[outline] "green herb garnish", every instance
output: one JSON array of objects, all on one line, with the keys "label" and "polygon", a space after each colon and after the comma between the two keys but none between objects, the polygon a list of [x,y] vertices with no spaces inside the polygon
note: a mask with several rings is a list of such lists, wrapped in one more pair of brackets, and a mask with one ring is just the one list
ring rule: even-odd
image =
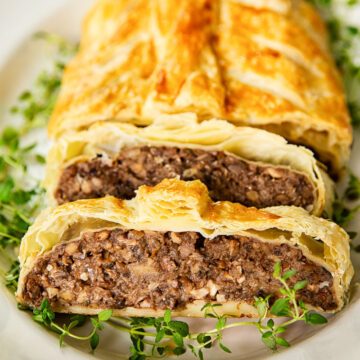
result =
[{"label": "green herb garnish", "polygon": [[[360,211],[360,205],[351,206],[348,202],[359,200],[360,196],[360,181],[357,176],[350,172],[347,186],[345,190],[340,197],[337,193],[335,200],[333,204],[333,211],[332,220],[342,227],[346,227],[353,219],[356,214]],[[352,251],[360,252],[360,245],[353,245],[351,242],[350,247]],[[352,241],[357,236],[357,232],[351,231],[347,231]]]},{"label": "green herb garnish", "polygon": [[30,225],[33,217],[41,206],[43,199],[43,192],[40,188],[38,182],[33,180],[26,176],[30,181],[24,181],[27,168],[27,164],[33,157],[33,151],[35,144],[23,148],[20,144],[20,135],[13,127],[8,127],[4,129],[0,138],[0,165],[1,169],[0,184],[0,251],[10,264],[10,270],[7,272],[1,271],[5,278],[5,284],[14,291],[16,290],[19,271],[19,264],[15,257],[14,249],[20,245],[20,241]]},{"label": "green herb garnish", "polygon": [[360,182],[359,178],[352,173],[350,173],[349,178],[349,180],[347,188],[345,191],[344,195],[346,199],[351,200],[358,200],[360,197]]},{"label": "green herb garnish", "polygon": [[26,132],[32,128],[46,126],[48,120],[54,108],[60,89],[62,74],[66,64],[77,51],[77,46],[69,43],[57,35],[40,32],[35,37],[46,41],[46,43],[52,47],[53,51],[55,51],[53,65],[48,69],[40,72],[31,91],[29,90],[24,91],[19,97],[16,105],[11,108],[12,113],[21,115],[24,121],[22,132]]},{"label": "green herb garnish", "polygon": [[44,191],[40,186],[39,181],[31,177],[27,171],[27,165],[33,161],[44,165],[45,159],[41,154],[35,153],[37,143],[23,146],[20,137],[34,127],[45,126],[49,118],[59,91],[61,77],[65,64],[76,50],[76,46],[69,44],[59,37],[54,35],[42,33],[35,36],[41,38],[53,47],[54,57],[53,66],[39,74],[31,91],[24,91],[18,98],[17,105],[12,108],[11,112],[19,114],[22,119],[22,125],[18,130],[10,126],[6,127],[0,135],[0,252],[10,265],[10,269],[6,271],[0,269],[0,273],[5,279],[5,284],[15,292],[19,273],[19,264],[16,259],[17,249],[22,238],[38,212],[44,205]]},{"label": "green herb garnish", "polygon": [[86,323],[87,316],[81,315],[70,316],[70,321],[68,325],[64,324],[62,327],[58,325],[53,321],[55,318],[55,314],[52,310],[48,299],[44,299],[39,310],[34,310],[33,313],[34,313],[33,320],[40,323],[49,328],[55,332],[59,334],[59,344],[61,348],[65,335],[71,338],[84,341],[89,341],[91,347],[94,351],[96,349],[99,343],[99,338],[98,331],[104,330],[104,326],[102,322],[106,322],[111,318],[113,310],[106,310],[102,312],[95,318],[91,317],[90,319],[93,326],[93,329],[88,336],[78,336],[69,331],[73,329],[73,328],[82,326]]}]

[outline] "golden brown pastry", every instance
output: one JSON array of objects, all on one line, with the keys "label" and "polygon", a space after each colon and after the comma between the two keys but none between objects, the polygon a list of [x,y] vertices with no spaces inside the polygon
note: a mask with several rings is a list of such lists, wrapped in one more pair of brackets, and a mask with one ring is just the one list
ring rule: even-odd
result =
[{"label": "golden brown pastry", "polygon": [[29,229],[22,242],[20,252],[21,271],[17,296],[20,303],[34,308],[39,307],[44,298],[48,298],[55,312],[95,314],[105,309],[114,309],[114,315],[137,316],[160,316],[166,308],[171,308],[175,316],[202,316],[200,309],[207,302],[221,303],[220,312],[239,316],[257,316],[256,309],[252,306],[255,296],[274,294],[273,300],[280,296],[279,284],[272,276],[274,264],[280,260],[283,272],[291,268],[298,271],[292,281],[308,280],[306,287],[299,292],[299,298],[311,308],[326,312],[333,312],[343,308],[353,271],[349,256],[348,234],[336,224],[310,215],[303,209],[296,207],[272,207],[263,211],[228,202],[212,202],[205,186],[199,181],[185,182],[175,179],[168,179],[153,187],[142,186],[133,200],[121,200],[111,197],[88,200],[81,200],[45,210]]},{"label": "golden brown pastry", "polygon": [[342,169],[349,155],[349,148],[352,141],[350,122],[340,78],[328,51],[325,26],[312,6],[303,0],[163,0],[98,0],[84,21],[80,51],[65,71],[62,90],[49,125],[49,134],[56,138],[66,131],[84,128],[96,121],[105,120],[149,124],[162,113],[195,112],[200,119],[219,118],[228,120],[236,124],[243,124],[263,128],[282,135],[291,142],[305,145],[314,150],[322,161],[329,164],[334,175]]},{"label": "golden brown pastry", "polygon": [[140,185],[154,186],[163,179],[178,177],[183,180],[200,180],[208,187],[210,195],[213,200],[238,202],[244,205],[260,208],[278,205],[292,205],[299,206],[316,215],[321,215],[324,209],[330,215],[334,193],[332,182],[316,161],[310,151],[302,147],[288,144],[282,137],[262,130],[248,127],[237,127],[225,121],[215,120],[198,121],[194,113],[159,116],[152,125],[142,128],[133,125],[110,121],[93,124],[89,129],[64,135],[55,144],[48,155],[45,182],[50,204],[55,205],[80,199],[95,198],[111,195],[123,199],[131,199]]}]

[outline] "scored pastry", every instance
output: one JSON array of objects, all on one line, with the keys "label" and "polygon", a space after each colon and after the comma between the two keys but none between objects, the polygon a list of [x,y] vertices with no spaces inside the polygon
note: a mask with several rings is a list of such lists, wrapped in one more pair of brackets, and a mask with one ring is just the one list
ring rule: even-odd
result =
[{"label": "scored pastry", "polygon": [[93,122],[105,120],[131,122],[142,125],[149,124],[161,114],[170,113],[195,112],[200,119],[219,118],[238,124],[258,127],[280,134],[291,142],[305,145],[315,151],[321,161],[329,165],[333,174],[338,173],[343,167],[349,155],[349,148],[352,141],[350,118],[347,110],[342,83],[328,50],[326,28],[313,6],[302,0],[276,0],[260,1],[238,0],[98,0],[84,21],[79,53],[65,70],[61,92],[49,125],[49,134],[56,138],[66,131],[88,127]]},{"label": "scored pastry", "polygon": [[30,228],[22,241],[20,251],[21,270],[17,295],[19,302],[32,308],[38,308],[44,298],[48,298],[55,312],[95,314],[105,309],[114,309],[114,315],[135,316],[161,316],[166,308],[172,309],[174,316],[202,316],[201,308],[207,301],[223,304],[218,312],[239,316],[257,316],[256,309],[252,305],[255,297],[273,294],[272,301],[282,296],[279,291],[280,283],[272,277],[275,263],[281,261],[282,272],[291,269],[298,271],[290,283],[306,279],[308,283],[297,295],[312,309],[331,313],[342,308],[346,300],[353,269],[349,256],[349,238],[345,231],[334,223],[308,214],[304,209],[296,207],[272,207],[265,211],[246,207],[237,203],[212,201],[204,184],[197,180],[186,182],[175,179],[166,179],[155,187],[141,186],[136,197],[130,200],[120,200],[110,196],[98,199],[81,200],[45,210]]},{"label": "scored pastry", "polygon": [[199,123],[195,114],[162,115],[151,125],[142,129],[130,124],[111,122],[96,123],[87,130],[67,134],[60,138],[49,153],[47,160],[46,178],[44,182],[51,205],[59,204],[80,199],[101,197],[109,194],[122,199],[131,199],[140,185],[154,186],[163,179],[178,177],[182,180],[200,180],[208,187],[212,200],[239,202],[245,205],[260,208],[278,205],[290,205],[301,206],[313,214],[321,215],[324,209],[330,215],[334,191],[332,182],[316,161],[310,151],[302,147],[289,144],[280,136],[258,129],[246,127],[237,127],[225,121],[217,120],[209,120]]}]

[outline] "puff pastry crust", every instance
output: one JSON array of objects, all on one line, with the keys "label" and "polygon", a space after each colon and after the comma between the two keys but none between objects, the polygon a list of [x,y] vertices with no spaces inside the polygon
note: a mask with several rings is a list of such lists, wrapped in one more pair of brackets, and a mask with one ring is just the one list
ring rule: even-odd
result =
[{"label": "puff pastry crust", "polygon": [[[168,179],[153,187],[141,186],[136,197],[131,200],[121,200],[111,197],[89,200],[82,200],[45,210],[30,228],[21,243],[20,253],[21,271],[17,299],[24,304],[23,291],[26,277],[40,257],[44,256],[58,245],[76,238],[84,231],[118,227],[126,229],[182,232],[187,231],[195,231],[210,239],[218,235],[232,235],[237,234],[255,237],[263,242],[293,245],[300,249],[305,257],[324,267],[332,276],[338,307],[334,311],[343,308],[353,273],[353,269],[349,256],[349,238],[345,231],[335,224],[326,220],[309,215],[305,210],[295,207],[272,207],[265,211],[245,207],[237,203],[223,202],[212,202],[204,185],[199,181],[185,182],[175,179]],[[225,301],[223,311],[238,316],[256,316],[253,308],[247,304]],[[123,308],[114,311],[115,315],[148,316],[158,316],[163,312],[155,309]],[[197,301],[174,313],[177,315],[200,316],[201,301]],[[55,311],[82,313],[97,313],[103,309],[89,308],[77,305],[73,307],[58,307]]]},{"label": "puff pastry crust", "polygon": [[246,160],[278,166],[284,166],[308,176],[316,192],[314,204],[310,210],[314,215],[321,215],[324,210],[331,215],[334,190],[333,183],[309,150],[295,145],[288,144],[284,138],[260,129],[245,127],[237,127],[225,121],[212,119],[200,122],[194,113],[175,115],[163,115],[158,117],[152,125],[144,128],[140,128],[133,125],[116,122],[101,122],[94,124],[87,130],[69,133],[59,138],[50,151],[47,158],[46,176],[44,182],[47,192],[50,205],[58,205],[54,196],[64,169],[80,160],[86,160],[94,158],[99,154],[105,154],[110,158],[118,153],[123,148],[147,145],[152,146],[158,146],[162,145],[210,150],[221,150]]},{"label": "puff pastry crust", "polygon": [[313,7],[304,0],[168,0],[164,1],[130,0],[98,0],[84,21],[80,50],[78,54],[65,70],[62,90],[49,125],[49,134],[54,138],[67,131],[87,127],[95,121],[110,120],[140,124],[150,124],[159,114],[168,113],[195,112],[201,119],[218,118],[225,119],[234,123],[263,128],[279,134],[292,142],[306,145],[314,150],[323,162],[330,165],[333,174],[342,169],[349,155],[349,148],[352,141],[350,122],[340,78],[329,53],[325,26]]}]

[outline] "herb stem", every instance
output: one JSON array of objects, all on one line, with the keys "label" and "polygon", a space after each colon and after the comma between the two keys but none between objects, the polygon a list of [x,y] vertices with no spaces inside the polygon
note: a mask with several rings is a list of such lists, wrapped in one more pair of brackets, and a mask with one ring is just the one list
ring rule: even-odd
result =
[{"label": "herb stem", "polygon": [[21,212],[17,210],[16,213],[21,219],[29,225],[31,224],[31,220]]},{"label": "herb stem", "polygon": [[[267,328],[255,322],[249,321],[251,322],[238,322],[226,325],[223,329],[224,330],[230,328],[248,325],[251,325],[256,327],[260,329],[265,329]],[[214,330],[211,330],[203,333],[206,335],[210,335],[210,336],[217,333],[219,331],[216,329],[212,329]],[[189,339],[196,339],[199,334],[193,334],[189,336]]]},{"label": "herb stem", "polygon": [[304,320],[303,317],[296,317],[298,318],[293,318],[290,320],[281,324],[278,326],[276,327],[285,327],[292,324],[293,323],[294,323],[299,320]]},{"label": "herb stem", "polygon": [[11,263],[9,264],[14,264],[15,262],[16,261],[12,259],[8,254],[3,247],[3,246],[0,245],[0,251],[8,261],[9,262]]},{"label": "herb stem", "polygon": [[30,225],[31,224],[31,220],[27,217],[18,209],[11,205],[2,203],[1,206],[5,209],[13,213],[13,214],[17,214],[21,219]]},{"label": "herb stem", "polygon": [[16,169],[22,172],[23,175],[25,173],[24,170],[23,166],[22,166],[13,160],[12,159],[11,157],[7,155],[3,155],[3,159],[7,164]]},{"label": "herb stem", "polygon": [[19,241],[19,238],[16,237],[9,234],[8,234],[1,232],[0,231],[0,236],[3,237],[4,237],[17,241]]},{"label": "herb stem", "polygon": [[286,290],[290,299],[290,300],[292,303],[294,308],[295,314],[291,314],[296,318],[299,318],[299,310],[297,304],[297,302],[295,296],[295,292],[291,289],[289,287],[287,283],[283,278],[279,278],[280,281]]},{"label": "herb stem", "polygon": [[54,327],[55,328],[65,335],[78,340],[88,340],[93,336],[97,329],[97,327],[94,327],[93,331],[87,336],[84,337],[78,336],[65,330],[60,326],[53,322],[51,322],[50,325],[50,327]]},{"label": "herb stem", "polygon": [[[117,329],[128,333],[131,334],[143,335],[145,336],[156,337],[156,334],[152,333],[134,330],[128,328],[121,325],[111,319],[107,321],[108,324]],[[165,338],[170,338],[172,337],[168,335],[164,335]],[[142,326],[143,329],[146,326]]]},{"label": "herb stem", "polygon": [[209,343],[210,345],[214,340],[212,337],[211,339],[204,343],[201,343],[200,345],[193,347],[199,349],[206,347]]},{"label": "herb stem", "polygon": [[1,269],[0,270],[0,274],[5,277],[7,276],[7,272]]},{"label": "herb stem", "polygon": [[157,344],[153,342],[145,340],[146,339],[142,339],[142,342],[148,345],[154,346],[155,345],[156,347]]},{"label": "herb stem", "polygon": [[[154,325],[143,325],[131,328],[131,329],[121,325],[116,322],[117,321],[111,320],[114,318],[117,320],[123,321],[130,322],[130,320],[118,317],[114,317],[108,321],[107,322],[108,324],[117,329],[126,332],[130,334],[144,335],[145,336],[156,337],[156,334],[147,332],[134,330],[134,329],[139,328],[154,328]],[[224,329],[248,325],[252,325],[262,329],[266,329],[267,328],[261,325],[260,326],[257,322],[248,322],[239,322],[226,325]],[[200,333],[195,333],[197,334],[192,334],[185,337],[183,339],[193,340],[197,338]],[[216,334],[219,330],[213,329],[202,334],[208,335],[212,335]],[[164,338],[172,338],[172,336],[168,335],[164,335]],[[170,329],[170,328],[164,325],[164,328]]]}]

